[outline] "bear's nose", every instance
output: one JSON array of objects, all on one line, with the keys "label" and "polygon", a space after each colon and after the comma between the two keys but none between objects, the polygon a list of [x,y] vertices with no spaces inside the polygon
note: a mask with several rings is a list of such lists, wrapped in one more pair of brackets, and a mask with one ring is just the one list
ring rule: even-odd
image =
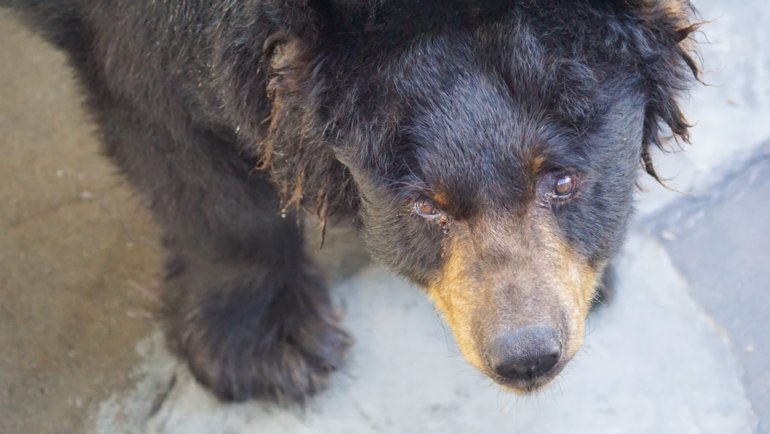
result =
[{"label": "bear's nose", "polygon": [[554,329],[547,327],[530,327],[512,331],[499,336],[490,341],[486,346],[485,351],[486,358],[489,366],[496,374],[509,379],[523,380],[527,381],[543,375],[550,371],[557,363],[561,354],[561,346],[558,333]]}]

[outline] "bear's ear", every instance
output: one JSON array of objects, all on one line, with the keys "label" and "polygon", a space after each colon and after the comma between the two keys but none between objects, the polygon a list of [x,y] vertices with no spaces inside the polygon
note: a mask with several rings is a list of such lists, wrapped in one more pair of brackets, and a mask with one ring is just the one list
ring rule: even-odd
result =
[{"label": "bear's ear", "polygon": [[332,0],[263,0],[260,4],[261,13],[276,27],[286,35],[300,40],[307,45],[313,45],[322,33],[326,31],[333,22],[332,9]]},{"label": "bear's ear", "polygon": [[644,82],[647,99],[645,114],[643,148],[641,158],[644,170],[659,182],[663,183],[654,168],[650,152],[651,144],[665,150],[662,143],[670,137],[665,137],[669,130],[673,139],[689,143],[689,124],[681,110],[678,101],[694,79],[699,81],[699,67],[694,56],[694,43],[692,36],[702,23],[695,21],[696,12],[689,0],[612,0],[613,6],[634,22],[636,29],[640,30],[631,35],[636,57]]},{"label": "bear's ear", "polygon": [[[332,149],[325,145],[326,124],[318,116],[325,111],[318,97],[325,91],[326,83],[314,75],[313,60],[316,50],[321,49],[326,41],[342,31],[345,10],[340,7],[340,0],[260,0],[263,16],[270,20],[272,33],[264,35],[262,42],[262,63],[258,73],[263,76],[270,113],[260,124],[261,139],[257,151],[259,158],[257,169],[268,171],[278,190],[283,211],[303,209],[320,217],[323,246],[323,236],[327,215],[342,214],[356,208],[358,194],[347,170],[337,159]],[[346,0],[355,8],[364,5],[364,1]]]},{"label": "bear's ear", "polygon": [[[311,47],[325,37],[332,37],[336,34],[350,34],[362,30],[373,16],[377,10],[381,9],[387,0],[260,0],[260,11],[277,27],[286,34],[301,41],[306,46]],[[419,1],[415,0],[413,8],[420,9]],[[402,0],[408,4],[413,0]]]}]

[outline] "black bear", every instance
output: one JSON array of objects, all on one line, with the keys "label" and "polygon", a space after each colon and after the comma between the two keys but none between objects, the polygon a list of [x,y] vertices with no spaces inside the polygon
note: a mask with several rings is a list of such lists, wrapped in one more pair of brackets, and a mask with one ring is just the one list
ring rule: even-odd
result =
[{"label": "black bear", "polygon": [[325,387],[328,375],[342,366],[351,339],[340,327],[321,277],[304,252],[299,212],[318,215],[322,226],[336,218],[355,218],[374,256],[425,290],[450,325],[468,362],[507,390],[525,393],[539,389],[559,374],[581,346],[585,320],[606,264],[624,238],[640,166],[656,178],[649,152],[666,133],[687,141],[688,125],[676,101],[699,71],[691,52],[693,6],[686,0],[0,0],[68,54],[104,141],[104,149],[146,201],[163,230],[167,256],[163,316],[169,346],[186,361],[196,378],[222,400],[267,399],[283,403],[301,402]]}]

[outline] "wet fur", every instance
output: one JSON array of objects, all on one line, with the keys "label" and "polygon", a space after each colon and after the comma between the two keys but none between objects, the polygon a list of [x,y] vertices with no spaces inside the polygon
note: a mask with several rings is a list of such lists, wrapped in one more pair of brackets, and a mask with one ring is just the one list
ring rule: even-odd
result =
[{"label": "wet fur", "polygon": [[[282,402],[301,402],[326,386],[328,374],[341,367],[351,338],[340,329],[321,278],[304,253],[297,213],[359,220],[372,252],[392,269],[424,288],[438,288],[451,279],[459,256],[463,267],[481,267],[480,282],[485,274],[473,243],[457,235],[483,224],[489,216],[526,216],[539,204],[538,180],[554,168],[575,168],[587,173],[580,198],[554,208],[535,224],[548,228],[568,268],[577,263],[591,275],[589,289],[558,289],[575,298],[571,321],[582,321],[603,267],[622,242],[632,207],[632,194],[640,161],[647,172],[656,177],[649,150],[670,133],[686,142],[688,125],[676,101],[697,71],[687,39],[694,30],[689,2],[671,0],[553,0],[525,1],[459,0],[225,0],[175,1],[115,0],[1,0],[69,55],[104,140],[104,149],[146,201],[163,230],[168,256],[164,317],[170,347],[186,360],[197,378],[223,400],[262,398]],[[423,221],[409,210],[415,197],[435,198],[453,219],[442,226]],[[522,273],[540,281],[566,281],[561,266],[523,269]],[[463,315],[428,289],[451,318]],[[528,248],[515,233],[505,240],[512,250]],[[468,358],[483,370],[479,355]],[[484,298],[469,301],[475,310]]]}]

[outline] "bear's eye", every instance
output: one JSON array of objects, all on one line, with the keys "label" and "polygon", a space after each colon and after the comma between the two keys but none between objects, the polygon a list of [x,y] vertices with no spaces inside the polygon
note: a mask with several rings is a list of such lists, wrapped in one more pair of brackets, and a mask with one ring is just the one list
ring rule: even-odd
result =
[{"label": "bear's eye", "polygon": [[414,208],[415,212],[421,216],[426,218],[430,218],[438,216],[439,212],[437,208],[434,204],[429,201],[424,199],[421,199],[414,202]]},{"label": "bear's eye", "polygon": [[558,178],[555,182],[553,189],[553,196],[560,198],[564,198],[569,196],[575,192],[577,188],[578,182],[577,176],[573,174],[570,174],[565,176]]}]

